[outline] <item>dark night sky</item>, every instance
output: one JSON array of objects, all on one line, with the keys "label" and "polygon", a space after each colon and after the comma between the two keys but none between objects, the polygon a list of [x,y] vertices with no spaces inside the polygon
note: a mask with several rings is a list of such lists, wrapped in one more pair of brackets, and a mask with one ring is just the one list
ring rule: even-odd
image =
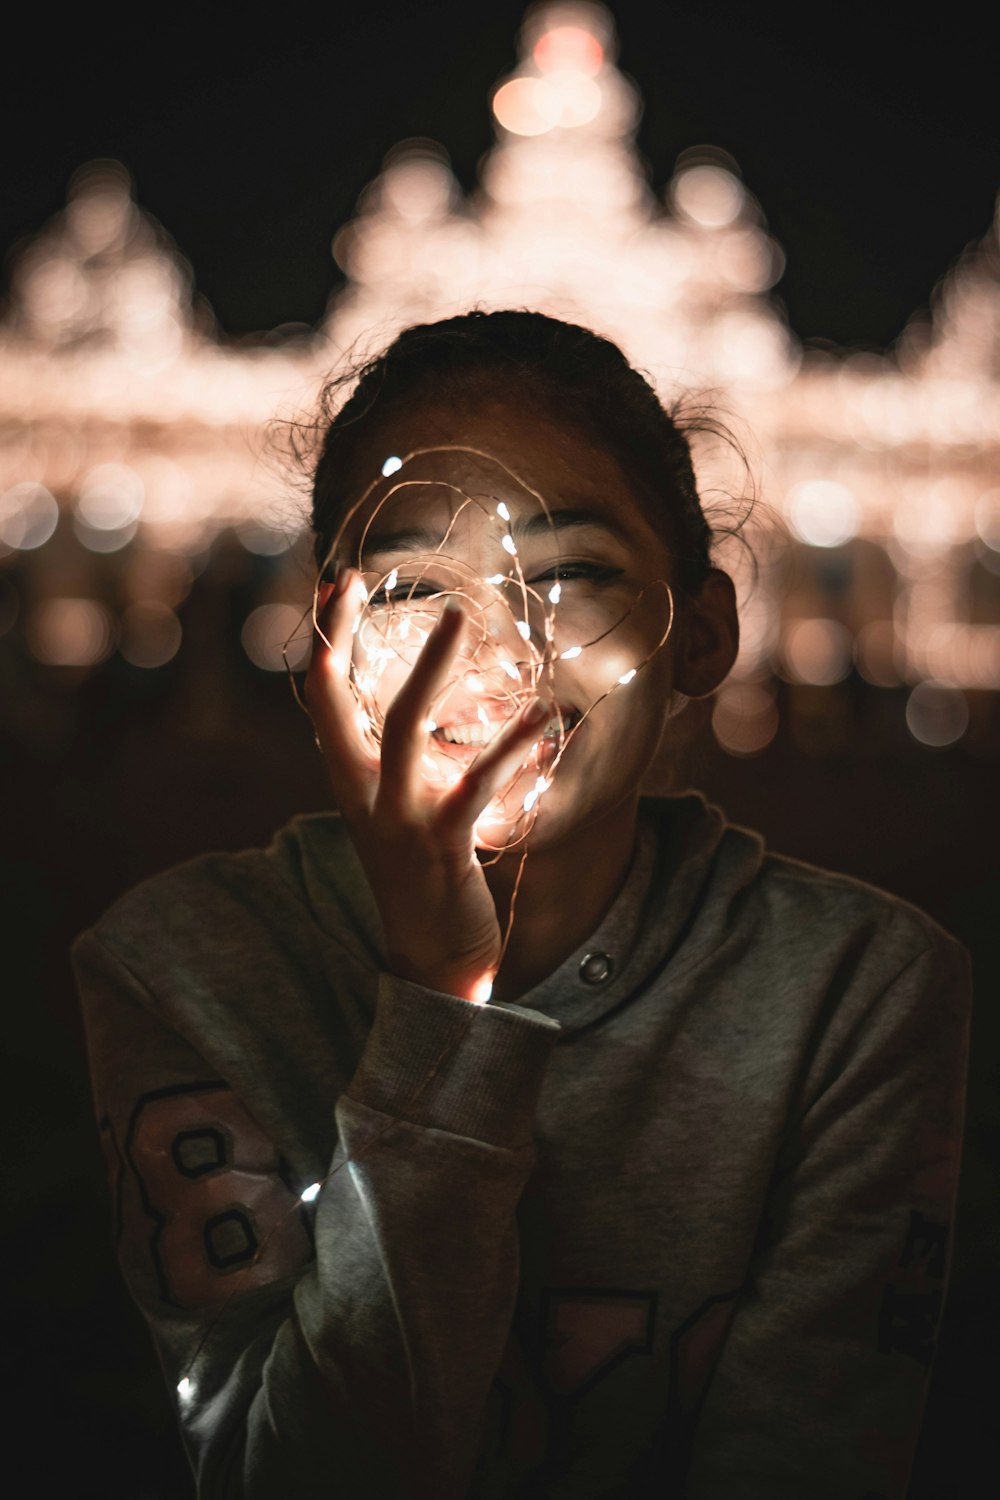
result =
[{"label": "dark night sky", "polygon": [[[95,155],[117,156],[132,168],[141,200],[176,238],[226,333],[239,335],[319,318],[336,278],[328,244],[390,147],[405,136],[426,135],[445,143],[466,189],[474,183],[477,160],[491,142],[487,91],[512,65],[523,0],[437,0],[434,5],[327,5],[320,21],[303,22],[301,11],[268,9],[265,24],[232,10],[197,21],[152,19],[136,7],[110,29],[54,27],[43,7],[30,19],[0,106],[11,161],[0,209],[0,249],[34,231],[61,205],[71,170]],[[617,2],[621,65],[637,82],[646,104],[638,141],[657,190],[667,181],[679,150],[711,142],[734,154],[789,259],[779,290],[797,334],[853,346],[887,346],[967,242],[986,232],[1000,180],[1000,124],[995,107],[995,60],[967,5],[934,12],[936,31],[911,8],[849,1],[836,7]]]}]

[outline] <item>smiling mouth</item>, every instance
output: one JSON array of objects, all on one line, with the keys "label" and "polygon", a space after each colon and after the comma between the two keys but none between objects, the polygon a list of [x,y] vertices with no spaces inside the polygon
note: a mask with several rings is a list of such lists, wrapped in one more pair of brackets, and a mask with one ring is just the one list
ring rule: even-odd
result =
[{"label": "smiling mouth", "polygon": [[[443,749],[450,753],[463,754],[476,754],[489,744],[504,726],[504,721],[490,721],[484,724],[480,719],[471,722],[437,726],[432,732],[432,739]],[[579,723],[581,715],[574,710],[552,717],[538,736],[538,741],[549,741],[553,746],[559,741],[561,734],[566,734]]]}]

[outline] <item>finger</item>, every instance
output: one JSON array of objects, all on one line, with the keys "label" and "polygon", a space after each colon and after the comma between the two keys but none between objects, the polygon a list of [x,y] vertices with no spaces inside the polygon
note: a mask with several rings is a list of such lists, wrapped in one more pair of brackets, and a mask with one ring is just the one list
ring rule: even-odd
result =
[{"label": "finger", "polygon": [[343,569],[333,584],[322,586],[317,601],[312,657],[303,690],[321,749],[327,762],[339,806],[344,810],[363,796],[376,762],[365,745],[357,720],[359,708],[349,682],[354,628],[362,602],[360,577],[354,569]]},{"label": "finger", "polygon": [[420,762],[427,736],[427,718],[434,703],[446,685],[465,622],[465,615],[459,601],[449,598],[445,603],[441,616],[428,636],[407,679],[386,712],[382,730],[380,800],[395,804],[409,798],[415,789],[420,773]]},{"label": "finger", "polygon": [[493,798],[511,782],[521,768],[532,745],[537,741],[540,731],[553,713],[553,704],[537,698],[513,718],[468,768],[460,780],[443,797],[440,818],[444,824],[471,826]]}]

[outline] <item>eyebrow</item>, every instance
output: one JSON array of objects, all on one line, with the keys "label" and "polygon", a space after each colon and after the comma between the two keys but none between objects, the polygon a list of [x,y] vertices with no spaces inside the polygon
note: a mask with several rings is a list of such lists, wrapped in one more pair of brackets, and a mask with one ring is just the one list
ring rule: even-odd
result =
[{"label": "eyebrow", "polygon": [[[513,520],[510,531],[516,540],[529,540],[548,535],[553,531],[590,528],[602,530],[620,541],[625,541],[627,535],[623,527],[612,518],[601,512],[577,507],[566,507],[532,515],[524,520]],[[412,551],[416,552],[433,550],[441,545],[446,533],[433,531],[424,527],[410,526],[393,531],[376,534],[366,549],[366,556],[371,557],[384,553]]]}]

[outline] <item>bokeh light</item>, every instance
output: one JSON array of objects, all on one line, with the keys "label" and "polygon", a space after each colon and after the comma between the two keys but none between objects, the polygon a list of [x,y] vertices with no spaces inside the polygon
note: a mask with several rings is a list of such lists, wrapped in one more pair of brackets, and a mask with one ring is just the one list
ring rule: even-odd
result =
[{"label": "bokeh light", "polygon": [[906,707],[906,723],[911,734],[920,744],[933,748],[947,747],[960,740],[968,727],[969,711],[967,699],[962,691],[933,682],[921,682],[914,687],[908,697]]},{"label": "bokeh light", "polygon": [[70,667],[90,667],[106,659],[111,653],[114,643],[114,630],[110,611],[99,602],[86,598],[54,597],[40,602],[29,615],[27,622],[27,641],[29,649],[36,659],[47,666]]},{"label": "bokeh light", "polygon": [[985,546],[992,551],[1000,553],[1000,487],[983,492],[977,499],[974,514],[975,527],[977,535]]},{"label": "bokeh light", "polygon": [[847,486],[832,480],[815,479],[796,483],[788,492],[785,499],[785,513],[796,536],[809,545],[824,548],[833,548],[845,544],[857,534],[860,521],[860,508],[854,495]]},{"label": "bokeh light", "polygon": [[793,681],[819,686],[830,686],[844,679],[852,668],[852,637],[845,627],[835,620],[823,618],[793,620],[787,625],[783,642],[783,653],[786,669]]},{"label": "bokeh light", "polygon": [[733,756],[748,757],[760,754],[773,740],[777,732],[779,720],[773,689],[758,683],[729,681],[717,694],[712,715],[712,730],[717,741],[726,752]]},{"label": "bokeh light", "polygon": [[[722,548],[719,565],[734,568],[743,617],[737,681],[760,692],[774,673],[803,688],[787,698],[791,742],[805,702],[852,671],[873,690],[933,682],[940,690],[1000,691],[1000,511],[997,370],[989,332],[995,325],[995,229],[967,250],[891,352],[801,350],[771,289],[785,262],[738,164],[721,147],[700,143],[681,151],[670,183],[651,184],[634,142],[642,100],[618,66],[614,18],[602,5],[564,0],[531,8],[524,21],[516,64],[494,91],[495,144],[482,160],[477,191],[465,197],[442,144],[413,136],[393,147],[334,242],[347,276],[319,329],[237,346],[219,339],[206,305],[193,299],[194,273],[162,227],[139,207],[127,167],[113,161],[88,162],[70,180],[66,207],[11,256],[9,299],[0,326],[0,563],[12,581],[15,614],[3,642],[57,640],[57,619],[77,619],[79,645],[42,647],[42,655],[101,656],[107,622],[120,617],[123,654],[152,661],[178,639],[176,612],[205,567],[247,618],[248,653],[267,671],[282,666],[273,644],[296,627],[289,615],[255,617],[254,608],[288,610],[310,587],[296,492],[268,463],[277,424],[302,435],[333,350],[372,349],[400,327],[466,309],[529,306],[591,325],[616,340],[670,402],[690,385],[735,421],[764,494],[751,542],[761,562],[755,588],[747,559]],[[719,480],[697,450],[698,477],[724,536],[753,485],[734,470]],[[744,744],[772,717],[751,694],[716,702],[720,744],[740,721]],[[1000,734],[990,713],[976,713],[976,745]],[[778,556],[779,515],[801,547]],[[107,617],[62,608],[92,595]],[[64,601],[43,630],[39,603]],[[833,718],[813,743],[834,744]]]},{"label": "bokeh light", "polygon": [[54,534],[59,518],[59,507],[54,497],[43,485],[33,482],[21,482],[13,485],[0,496],[0,544],[9,549],[27,551],[43,546]]},{"label": "bokeh light", "polygon": [[266,671],[276,672],[285,670],[284,647],[287,652],[288,665],[294,670],[300,669],[308,660],[311,644],[311,623],[308,612],[296,605],[288,603],[269,603],[257,607],[247,616],[241,631],[241,643],[246,654],[254,665]]},{"label": "bokeh light", "polygon": [[673,204],[682,216],[700,226],[714,229],[728,226],[740,216],[745,200],[744,188],[732,174],[719,166],[704,164],[690,167],[680,172],[673,182]]},{"label": "bokeh light", "polygon": [[125,610],[120,623],[119,652],[132,665],[146,669],[158,668],[172,660],[179,650],[182,638],[181,624],[173,610],[163,603],[145,599],[132,604]]},{"label": "bokeh light", "polygon": [[557,25],[545,30],[534,45],[532,55],[539,69],[543,74],[569,70],[575,71],[589,77],[599,72],[604,62],[604,50],[598,38],[581,26]]}]

